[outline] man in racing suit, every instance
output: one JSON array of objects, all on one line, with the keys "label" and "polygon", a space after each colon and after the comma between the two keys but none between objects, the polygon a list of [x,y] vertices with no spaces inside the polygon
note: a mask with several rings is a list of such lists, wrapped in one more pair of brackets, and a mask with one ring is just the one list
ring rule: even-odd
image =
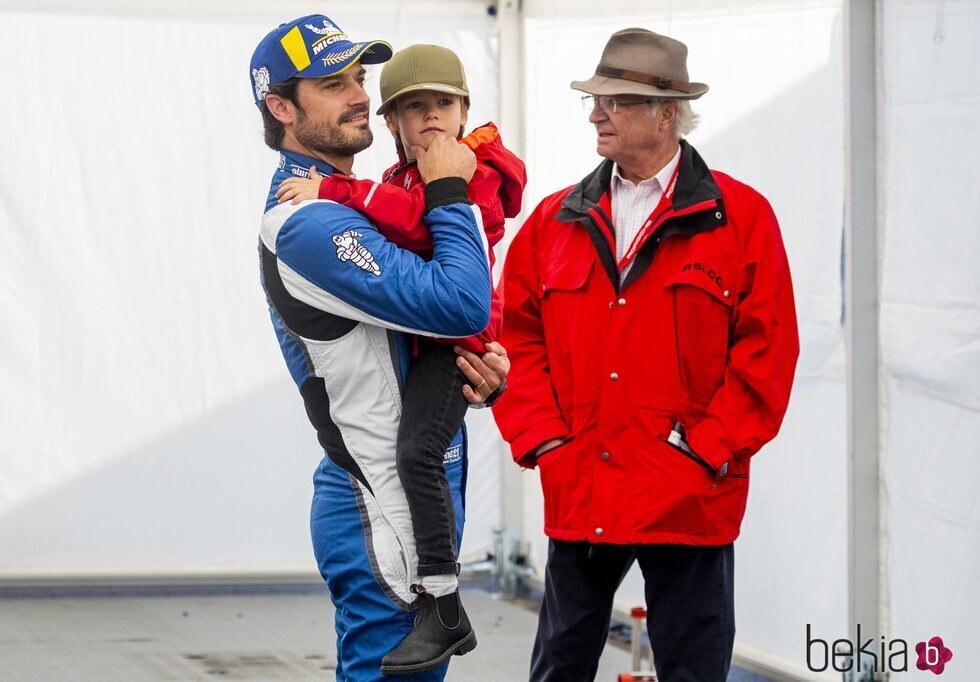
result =
[{"label": "man in racing suit", "polygon": [[[403,333],[463,337],[482,331],[490,317],[491,283],[486,243],[477,214],[466,196],[466,183],[476,168],[472,152],[450,138],[438,139],[419,154],[419,169],[426,181],[426,222],[433,236],[433,257],[430,263],[388,241],[359,212],[328,200],[279,205],[274,195],[283,179],[316,165],[322,172],[350,174],[354,155],[371,144],[363,63],[379,63],[391,57],[391,47],[381,41],[353,43],[326,17],[314,14],[283,25],[268,34],[255,50],[250,70],[256,103],[263,115],[267,145],[280,150],[280,161],[271,183],[260,233],[261,274],[273,323],[286,364],[304,399],[306,411],[326,454],[315,473],[311,528],[316,558],[336,608],[337,679],[361,682],[380,679],[380,660],[412,629],[416,559],[410,514],[395,466],[395,444],[401,409],[401,391],[411,353]],[[467,355],[459,364],[474,387],[464,393],[471,402],[486,400],[501,389],[507,365],[500,346],[492,344],[501,354]],[[465,430],[459,431],[443,459],[456,507],[457,533],[462,534],[466,464]],[[447,665],[410,679],[443,680]],[[436,616],[452,622],[453,615],[440,608]]]}]

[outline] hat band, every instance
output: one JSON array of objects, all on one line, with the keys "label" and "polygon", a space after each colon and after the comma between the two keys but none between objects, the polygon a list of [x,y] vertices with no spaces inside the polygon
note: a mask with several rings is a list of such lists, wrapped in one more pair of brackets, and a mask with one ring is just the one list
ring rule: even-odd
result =
[{"label": "hat band", "polygon": [[671,89],[686,93],[690,93],[690,83],[686,81],[674,80],[665,77],[649,75],[644,73],[635,71],[603,66],[598,66],[595,73],[598,75],[632,81],[655,86],[660,88]]}]

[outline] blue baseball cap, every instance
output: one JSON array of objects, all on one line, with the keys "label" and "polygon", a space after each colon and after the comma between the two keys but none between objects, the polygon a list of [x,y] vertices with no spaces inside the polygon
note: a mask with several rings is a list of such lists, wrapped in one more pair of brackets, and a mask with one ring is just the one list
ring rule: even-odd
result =
[{"label": "blue baseball cap", "polygon": [[314,78],[337,75],[359,61],[365,64],[376,64],[388,61],[392,55],[392,46],[383,41],[352,42],[340,28],[325,15],[309,15],[281,25],[272,31],[259,43],[252,56],[250,68],[250,76],[256,105],[260,108],[271,88],[295,76],[303,78]]}]

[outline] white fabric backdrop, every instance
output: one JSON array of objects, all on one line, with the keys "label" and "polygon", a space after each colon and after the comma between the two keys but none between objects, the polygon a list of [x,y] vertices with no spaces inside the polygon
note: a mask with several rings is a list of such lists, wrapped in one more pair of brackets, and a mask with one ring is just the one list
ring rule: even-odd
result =
[{"label": "white fabric backdrop", "polygon": [[883,25],[884,46],[882,139],[885,153],[879,172],[882,183],[884,216],[881,303],[884,492],[886,501],[886,572],[891,634],[914,643],[939,635],[955,655],[940,679],[944,682],[976,680],[980,669],[980,629],[975,618],[980,606],[980,400],[980,233],[978,229],[980,158],[980,1],[904,1],[884,4]]},{"label": "white fabric backdrop", "polygon": [[[47,2],[39,12],[13,1],[0,4],[0,57],[9,67],[0,85],[3,163],[0,167],[0,416],[0,574],[311,570],[307,529],[310,475],[320,453],[270,331],[257,278],[255,248],[258,219],[275,156],[261,145],[260,121],[250,102],[246,66],[254,44],[278,20],[320,10],[311,2],[265,3],[204,13],[185,0],[159,12],[129,10],[125,3],[108,1],[83,14],[70,3]],[[711,165],[759,188],[777,209],[792,265],[803,339],[793,401],[781,434],[756,460],[746,522],[735,555],[739,647],[757,647],[790,669],[803,669],[805,623],[827,639],[847,636],[845,401],[840,272],[843,199],[841,12],[839,1],[713,0],[694,3],[605,1],[600,14],[585,0],[525,0],[528,205],[575,181],[596,164],[591,130],[567,82],[590,74],[609,33],[632,24],[648,27],[688,42],[691,74],[713,88],[696,106],[704,121],[690,139]],[[975,0],[901,0],[882,3],[881,217],[885,577],[890,635],[913,642],[940,634],[956,655],[942,679],[969,680],[980,663],[975,652],[980,523],[976,498],[980,445],[980,290],[976,179],[980,174],[980,4]],[[391,2],[350,3],[333,17],[352,35],[387,38],[396,46],[432,40],[461,52],[475,93],[472,123],[494,117],[498,105],[494,27],[481,2]],[[489,547],[499,511],[493,426],[482,412],[474,425],[482,445],[472,461],[466,553]],[[537,476],[525,477],[525,535],[533,541],[535,564],[544,565]],[[375,177],[392,156],[385,129],[375,120],[376,144],[358,160],[357,173]],[[620,594],[626,604],[642,599],[635,575]]]},{"label": "white fabric backdrop", "polygon": [[[12,66],[0,83],[0,115],[5,163],[0,166],[0,314],[4,321],[0,335],[0,576],[29,573],[315,571],[308,533],[311,475],[321,453],[280,355],[259,282],[256,249],[259,219],[277,156],[262,144],[261,119],[250,97],[249,58],[260,37],[283,20],[322,10],[311,3],[264,3],[265,9],[202,12],[190,2],[159,12],[129,10],[107,3],[98,12],[0,10],[0,62]],[[470,121],[475,125],[496,116],[497,76],[493,22],[481,3],[404,2],[347,3],[333,17],[350,35],[388,39],[396,49],[415,42],[436,42],[456,50],[463,59],[474,95]],[[465,553],[493,547],[490,529],[499,518],[498,449],[484,443],[472,455]],[[374,178],[395,159],[391,137],[375,117],[375,145],[357,159],[356,172]],[[376,102],[377,68],[368,79]],[[476,427],[484,430],[488,414],[479,414]]]}]

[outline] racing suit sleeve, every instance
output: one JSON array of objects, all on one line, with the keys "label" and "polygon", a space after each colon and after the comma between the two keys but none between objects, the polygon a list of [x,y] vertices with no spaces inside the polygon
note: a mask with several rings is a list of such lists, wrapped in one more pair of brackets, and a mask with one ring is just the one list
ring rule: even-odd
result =
[{"label": "racing suit sleeve", "polygon": [[727,474],[726,464],[737,458],[751,456],[776,435],[787,407],[799,352],[798,329],[789,266],[775,215],[767,201],[760,196],[758,210],[747,236],[742,266],[736,278],[736,313],[723,382],[713,397],[702,420],[687,432],[687,443],[720,475]]},{"label": "racing suit sleeve", "polygon": [[[433,258],[429,263],[385,238],[364,216],[342,205],[323,202],[306,202],[280,225],[273,241],[278,270],[288,294],[310,306],[341,317],[406,332],[432,336],[463,337],[478,333],[486,327],[490,316],[491,284],[487,245],[474,208],[467,200],[465,182],[460,178],[443,178],[425,186],[425,222],[432,234]],[[263,244],[272,250],[267,233],[263,223]]]},{"label": "racing suit sleeve", "polygon": [[508,250],[500,285],[503,289],[503,325],[500,340],[509,353],[511,368],[508,378],[508,389],[492,408],[501,435],[510,443],[513,457],[520,466],[533,468],[535,463],[534,452],[538,446],[552,439],[569,440],[571,434],[558,405],[553,388],[541,314],[540,281],[536,257],[537,247],[535,242],[536,228],[543,212],[539,206],[516,235]]}]

